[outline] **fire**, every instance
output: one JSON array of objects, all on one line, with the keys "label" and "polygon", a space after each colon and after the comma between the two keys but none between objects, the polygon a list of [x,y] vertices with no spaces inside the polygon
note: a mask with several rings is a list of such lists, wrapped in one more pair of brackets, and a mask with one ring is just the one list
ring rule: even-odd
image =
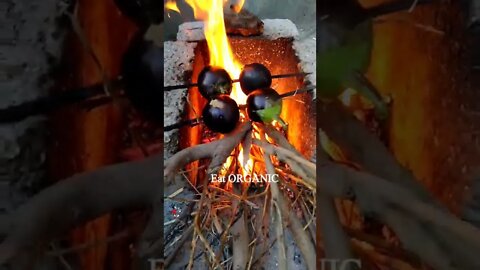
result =
[{"label": "fire", "polygon": [[232,4],[233,10],[235,13],[239,13],[242,9],[245,2],[245,0],[239,0],[238,3],[237,3],[233,5]]},{"label": "fire", "polygon": [[[238,61],[234,56],[228,39],[224,19],[224,5],[229,1],[221,0],[185,0],[185,2],[191,6],[194,12],[195,18],[204,21],[204,32],[208,47],[210,60],[210,65],[224,68],[228,72],[231,77],[235,79],[239,78],[243,64]],[[253,159],[244,160],[244,150],[240,145],[237,158],[241,166],[241,172],[245,175],[253,171]],[[239,84],[235,82],[230,96],[240,105],[246,103],[247,96],[242,91]],[[233,6],[234,11],[238,13],[244,5],[245,0],[241,0]],[[234,159],[229,157],[223,167],[228,168],[233,165]],[[243,120],[245,116],[242,111],[241,116]],[[259,137],[258,134],[254,134],[255,137]]]},{"label": "fire", "polygon": [[[224,68],[229,73],[232,78],[237,79],[240,75],[243,65],[234,58],[229,41],[228,40],[224,20],[224,14],[223,10],[224,6],[224,0],[185,0],[192,7],[196,19],[204,20],[204,31],[209,51],[210,61],[210,65]],[[247,96],[242,92],[238,83],[234,84],[231,96],[238,104],[245,104]],[[236,6],[243,6],[244,0],[243,0]]]},{"label": "fire", "polygon": [[165,8],[168,10],[172,10],[177,12],[180,13],[180,11],[175,1],[173,0],[168,0],[165,4]]}]

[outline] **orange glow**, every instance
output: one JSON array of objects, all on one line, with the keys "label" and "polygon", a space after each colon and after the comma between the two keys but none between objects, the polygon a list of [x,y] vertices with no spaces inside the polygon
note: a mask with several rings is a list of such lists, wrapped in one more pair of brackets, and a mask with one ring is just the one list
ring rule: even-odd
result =
[{"label": "orange glow", "polygon": [[[253,172],[253,160],[254,159],[250,158],[245,162],[244,157],[244,150],[242,146],[239,146],[239,150],[238,160],[242,168],[242,172],[244,176],[250,173],[251,172]],[[257,137],[258,134],[254,133],[255,135],[253,136]]]},{"label": "orange glow", "polygon": [[176,11],[176,12],[180,13],[180,11],[175,1],[176,0],[168,0],[165,4],[165,8],[168,10]]},{"label": "orange glow", "polygon": [[[230,75],[234,79],[239,78],[243,64],[236,60],[233,55],[230,44],[227,37],[224,19],[224,11],[223,13],[224,4],[223,0],[185,0],[192,8],[196,19],[204,20],[204,31],[209,51],[210,61],[210,65],[224,68]],[[245,104],[247,96],[242,92],[239,83],[234,83],[231,97],[239,104]],[[244,1],[241,1],[242,7]]]},{"label": "orange glow", "polygon": [[[191,6],[194,12],[195,18],[204,21],[204,32],[208,47],[210,60],[210,65],[224,68],[233,79],[238,79],[240,75],[243,64],[234,58],[227,35],[224,20],[224,5],[229,1],[219,0],[185,0],[185,2]],[[253,170],[253,161],[250,157],[245,163],[242,145],[239,146],[237,159],[241,166],[241,173],[244,175],[251,173]],[[234,83],[231,96],[239,105],[246,103],[247,96],[243,93],[238,83]],[[224,176],[227,172],[226,169],[233,165],[234,158],[229,157],[225,163],[221,172]],[[245,1],[241,0],[234,8],[235,12],[239,12],[243,6]],[[245,115],[241,111],[241,119],[245,119]],[[257,133],[254,137],[259,137]]]},{"label": "orange glow", "polygon": [[234,4],[233,6],[233,10],[235,13],[239,13],[242,9],[245,2],[245,0],[239,0],[238,3]]}]

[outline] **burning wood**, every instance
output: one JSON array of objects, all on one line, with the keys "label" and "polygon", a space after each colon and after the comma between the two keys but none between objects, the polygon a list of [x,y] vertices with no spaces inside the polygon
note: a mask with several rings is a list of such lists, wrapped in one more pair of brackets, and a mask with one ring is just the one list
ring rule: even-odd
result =
[{"label": "burning wood", "polygon": [[[143,132],[129,132],[122,158],[130,161],[73,176],[40,192],[14,212],[0,217],[0,264],[11,263],[14,268],[22,269],[35,263],[38,252],[48,246],[54,250],[44,252],[49,256],[59,257],[66,267],[70,267],[62,255],[87,250],[100,244],[105,252],[108,244],[122,239],[129,250],[121,255],[137,256],[150,267],[155,263],[164,268],[162,255],[166,255],[165,266],[172,269],[196,269],[200,265],[214,269],[279,269],[312,269],[323,268],[325,261],[315,262],[315,258],[337,259],[342,269],[350,262],[363,264],[362,268],[401,269],[425,268],[425,263],[436,269],[479,269],[480,234],[478,229],[454,216],[440,206],[407,168],[401,166],[375,132],[382,128],[373,115],[375,108],[352,91],[345,91],[338,100],[327,102],[320,100],[315,114],[307,107],[312,106],[310,91],[315,88],[300,77],[289,77],[284,74],[302,74],[295,49],[295,37],[272,33],[272,21],[265,20],[264,32],[254,38],[244,36],[227,39],[228,28],[222,26],[229,15],[222,17],[223,0],[198,1],[188,0],[195,8],[196,15],[207,20],[200,29],[206,38],[165,43],[167,52],[165,79],[167,85],[188,87],[187,91],[164,91],[165,100],[172,106],[166,108],[167,126],[176,128],[165,132],[165,143],[177,148],[165,148],[166,155],[156,154],[164,143],[143,145],[145,139],[158,138],[159,126],[147,124],[136,115],[128,119],[128,125]],[[104,223],[102,229],[103,239],[83,242],[76,246],[59,249],[57,242],[49,242],[78,225],[119,209],[138,206],[151,208],[150,223],[143,229],[147,214],[135,219],[135,228],[120,228],[119,232],[109,234]],[[140,77],[131,78],[130,92],[147,80]],[[14,107],[22,117],[30,110],[28,106]],[[310,118],[319,118],[319,128],[315,128]],[[241,18],[243,10],[236,6],[232,8]],[[152,109],[158,109],[156,98],[151,98]],[[168,1],[170,8],[180,11],[173,1]],[[319,147],[313,161],[316,135]],[[150,53],[131,56],[137,61]],[[275,21],[284,30],[286,20]],[[107,265],[95,260],[87,265]],[[162,193],[162,184],[173,190]],[[93,145],[103,151],[99,142],[93,140]],[[146,91],[157,90],[156,86],[147,86]],[[135,71],[140,69],[134,64],[127,65]],[[146,57],[156,64],[159,58]],[[144,130],[156,129],[151,136]],[[184,122],[180,122],[180,113],[184,113]],[[150,1],[136,1],[138,6]],[[180,38],[187,29],[181,27]],[[477,203],[469,206],[475,212]],[[136,2],[114,1],[118,4]],[[320,219],[316,225],[317,211]],[[163,164],[163,176],[159,169]]]},{"label": "burning wood", "polygon": [[[286,61],[283,46],[292,46],[291,38],[277,43],[278,49],[263,36],[263,22],[248,12],[235,7],[227,11],[224,18],[218,4],[222,1],[197,1],[191,4],[196,15],[204,20],[203,34],[206,40],[206,47],[197,46],[192,77],[190,88],[186,109],[189,113],[186,124],[197,123],[201,110],[204,125],[182,127],[180,139],[195,138],[189,144],[166,161],[165,173],[170,182],[178,175],[177,171],[185,168],[188,179],[201,193],[200,201],[195,204],[191,257],[188,264],[175,266],[192,268],[199,264],[196,260],[197,237],[201,242],[207,258],[200,263],[214,267],[222,263],[221,258],[232,258],[231,264],[238,269],[254,268],[258,264],[262,264],[264,251],[261,247],[272,241],[268,231],[276,230],[283,251],[295,245],[299,247],[309,269],[314,269],[315,261],[313,225],[315,218],[315,170],[312,162],[307,160],[313,151],[296,150],[288,138],[296,138],[298,145],[305,145],[302,139],[309,131],[304,130],[304,136],[293,135],[302,132],[299,127],[309,120],[303,106],[298,107],[299,101],[311,104],[310,92],[315,86],[303,87],[302,73],[296,70],[298,61],[292,53],[292,61]],[[234,44],[226,37],[229,32],[245,35],[260,35],[258,40],[265,43],[255,47],[265,51],[263,57],[253,51],[246,53],[238,53],[253,46],[254,39],[240,37],[239,41],[244,43]],[[270,56],[279,50],[277,64]],[[175,249],[169,249],[168,259],[175,256]],[[226,253],[222,250],[225,245],[234,249]],[[232,132],[229,127],[232,123],[239,128]],[[270,217],[275,217],[276,222],[270,223]],[[229,117],[239,112],[240,117]],[[281,258],[288,259],[284,251]],[[229,236],[233,236],[234,240],[229,242]],[[296,114],[302,117],[294,120]],[[248,228],[255,228],[253,234]],[[253,247],[247,246],[254,241]]]},{"label": "burning wood", "polygon": [[260,36],[263,32],[264,23],[256,16],[247,10],[237,6],[233,4],[230,9],[226,9],[225,14],[225,22],[227,33],[232,35],[253,36]]},{"label": "burning wood", "polygon": [[[301,198],[302,201],[315,193],[315,173],[314,164],[304,159],[287,141],[279,132],[271,128],[255,125],[254,130],[263,134],[268,134],[269,141],[254,139],[252,147],[261,146],[255,150],[249,151],[260,153],[265,150],[264,155],[270,159],[270,155],[276,155],[280,160],[274,159],[275,169],[269,165],[272,161],[264,163],[266,159],[262,157],[255,158],[255,164],[253,168],[259,171],[266,170],[273,175],[280,175],[276,172],[281,172],[280,182],[264,183],[265,191],[256,194],[249,192],[251,183],[238,186],[233,183],[228,183],[220,189],[209,190],[208,186],[216,183],[210,183],[212,174],[226,172],[230,170],[228,166],[236,166],[237,162],[236,155],[232,158],[231,153],[239,152],[233,149],[237,147],[247,138],[244,136],[251,136],[251,124],[247,123],[239,128],[235,133],[217,141],[182,150],[167,161],[164,173],[166,178],[172,181],[175,174],[175,168],[181,168],[188,162],[203,158],[211,157],[213,158],[208,167],[206,176],[203,181],[203,190],[202,197],[195,219],[196,221],[202,213],[203,224],[214,223],[208,209],[202,208],[202,202],[214,208],[219,202],[215,198],[222,194],[228,194],[243,201],[248,205],[253,206],[266,196],[269,185],[294,185],[305,197]],[[307,240],[310,236],[305,235],[300,242],[302,251],[309,260],[309,266],[314,265],[315,256],[311,249],[306,246],[312,240]],[[281,199],[282,195],[277,191],[275,197],[279,204],[284,217],[288,216],[289,199]],[[296,221],[299,217],[291,214],[287,219],[299,228],[303,227],[300,220],[304,219],[312,220],[308,213],[301,214],[302,218]],[[218,214],[230,216],[236,216],[235,212],[218,210]],[[280,147],[269,148],[275,139],[280,144],[289,149]],[[203,225],[195,230],[196,234],[200,234],[206,231]],[[294,237],[304,235],[303,230],[294,232]],[[253,226],[259,228],[264,225],[254,223]],[[237,196],[235,191],[240,192]],[[296,173],[300,174],[295,177]],[[225,233],[224,229],[220,230]]]}]

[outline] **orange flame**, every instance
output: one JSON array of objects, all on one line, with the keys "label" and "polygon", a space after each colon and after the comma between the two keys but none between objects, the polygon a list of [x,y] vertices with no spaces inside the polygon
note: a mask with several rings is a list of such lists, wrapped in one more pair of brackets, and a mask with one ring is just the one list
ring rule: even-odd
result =
[{"label": "orange flame", "polygon": [[[211,66],[215,66],[223,68],[228,72],[232,79],[238,79],[240,75],[243,65],[234,56],[228,39],[224,21],[224,5],[229,2],[226,0],[185,0],[193,9],[195,18],[204,21],[204,32],[208,47]],[[254,162],[250,152],[248,160],[244,160],[244,148],[240,145],[236,151],[235,149],[233,154],[237,154],[236,159],[229,157],[224,164],[220,174],[225,175],[229,167],[230,168],[235,160],[239,161],[240,171],[244,176],[253,172]],[[239,84],[235,82],[230,97],[236,101],[238,105],[246,104],[247,97],[243,92]],[[243,7],[245,0],[240,0],[233,6],[233,10],[238,13]],[[259,134],[254,132],[253,137],[260,138]],[[245,120],[245,115],[241,111],[241,118]]]},{"label": "orange flame", "polygon": [[[224,20],[224,5],[229,1],[221,0],[185,0],[185,2],[191,6],[194,12],[195,18],[204,21],[204,32],[209,51],[210,65],[224,68],[234,80],[239,78],[243,65],[239,61],[235,59],[227,36]],[[253,171],[253,161],[251,158],[245,162],[243,155],[243,148],[239,146],[238,159],[242,168],[241,170],[244,175]],[[230,97],[235,100],[238,104],[245,104],[247,96],[242,91],[239,84],[235,82]],[[241,0],[235,7],[235,11],[240,11],[244,4],[245,0]],[[233,159],[229,157],[223,167],[228,168],[232,165]],[[242,113],[242,118],[246,117]]]},{"label": "orange flame", "polygon": [[245,2],[245,0],[239,0],[238,3],[237,3],[233,5],[232,4],[233,10],[235,13],[239,13],[242,9]]},{"label": "orange flame", "polygon": [[176,11],[176,12],[180,13],[180,11],[175,1],[176,0],[168,0],[165,4],[165,8],[168,10]]},{"label": "orange flame", "polygon": [[[233,79],[237,79],[240,75],[243,65],[234,58],[227,36],[224,20],[224,14],[223,10],[224,4],[224,0],[185,0],[192,7],[196,19],[203,20],[205,24],[204,31],[209,51],[210,61],[210,65],[224,68],[230,75]],[[238,104],[246,104],[246,95],[242,92],[238,83],[234,84],[231,96]]]}]

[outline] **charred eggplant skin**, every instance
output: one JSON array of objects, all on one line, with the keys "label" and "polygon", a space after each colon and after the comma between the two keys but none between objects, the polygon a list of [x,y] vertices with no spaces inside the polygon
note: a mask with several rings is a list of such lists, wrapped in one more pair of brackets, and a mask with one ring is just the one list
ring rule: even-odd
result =
[{"label": "charred eggplant skin", "polygon": [[240,118],[240,113],[239,108],[236,102],[231,98],[227,95],[220,95],[213,99],[208,102],[205,106],[202,112],[203,121],[206,126],[212,131],[224,134],[232,132],[236,127],[239,122]]},{"label": "charred eggplant skin", "polygon": [[[269,121],[272,119],[278,118],[281,110],[282,104],[281,96],[272,88],[264,88],[262,89],[256,90],[250,93],[247,98],[247,114],[250,119],[255,122],[264,122]],[[276,109],[275,112],[271,111],[276,115],[265,115],[260,112],[267,112],[272,109]]]},{"label": "charred eggplant skin", "polygon": [[269,88],[272,83],[272,76],[269,70],[264,65],[257,63],[253,63],[244,66],[240,75],[239,81],[241,86],[242,91],[247,95],[253,91],[258,89]]},{"label": "charred eggplant skin", "polygon": [[210,66],[206,66],[200,73],[197,80],[198,88],[201,94],[207,99],[212,99],[220,95],[224,94],[229,95],[232,90],[232,80],[230,76],[226,70],[222,68],[218,67]]}]

